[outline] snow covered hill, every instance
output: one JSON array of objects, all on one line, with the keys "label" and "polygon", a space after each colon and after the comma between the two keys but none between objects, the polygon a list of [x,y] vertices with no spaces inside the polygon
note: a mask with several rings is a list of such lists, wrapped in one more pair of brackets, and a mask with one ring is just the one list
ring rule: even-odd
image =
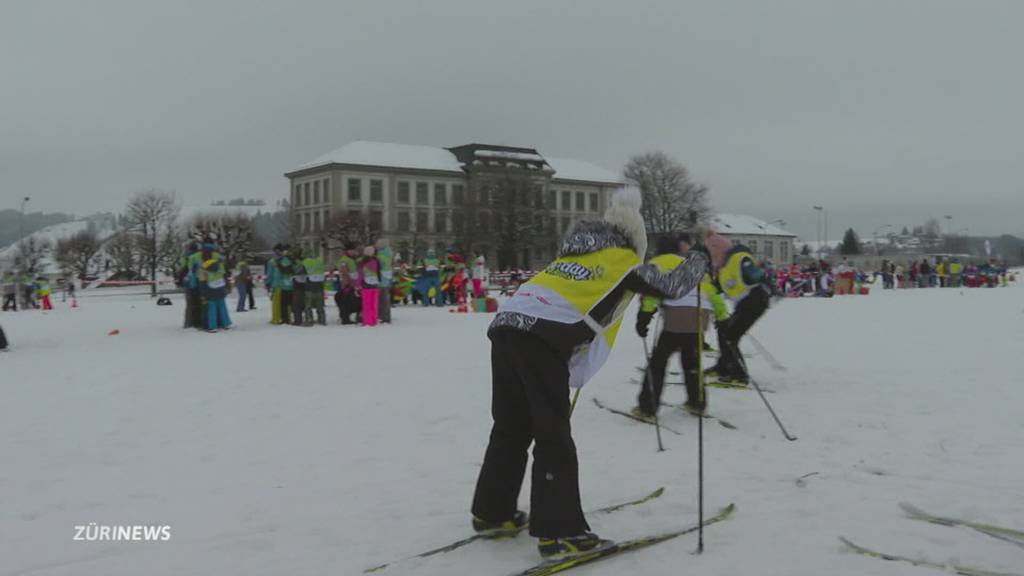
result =
[{"label": "snow covered hill", "polygon": [[[106,221],[85,218],[78,220],[51,225],[26,236],[40,242],[48,242],[52,249],[56,247],[57,241],[68,238],[89,228],[91,221],[99,239],[105,240],[114,234],[112,218]],[[15,243],[0,250],[0,269],[12,266],[20,243]],[[50,255],[42,260],[42,271],[49,273],[54,273],[58,271],[58,267],[51,251]]]},{"label": "snow covered hill", "polygon": [[[469,536],[469,503],[489,430],[488,315],[457,315],[441,309],[396,308],[394,326],[305,328],[269,326],[266,309],[233,315],[238,330],[212,335],[180,330],[182,306],[157,307],[146,297],[85,295],[78,309],[0,315],[14,350],[0,356],[0,495],[0,575],[348,575]],[[937,514],[1024,529],[1024,392],[1016,365],[1024,349],[1024,294],[1018,284],[1005,289],[892,291],[857,297],[784,301],[772,310],[752,332],[789,370],[775,370],[748,345],[750,369],[798,442],[786,442],[753,391],[711,390],[710,409],[739,427],[732,431],[710,423],[705,427],[706,503],[710,511],[732,501],[739,507],[731,519],[707,529],[705,554],[691,556],[696,540],[689,536],[584,568],[576,574],[815,575],[928,574],[930,570],[848,553],[837,536],[883,551],[1007,572],[1023,570],[1024,550],[970,530],[907,520],[897,505],[905,501]],[[573,421],[581,465],[584,508],[592,509],[667,487],[665,495],[651,503],[588,520],[601,536],[624,539],[694,523],[697,512],[697,421],[677,410],[665,408],[662,421],[684,435],[665,434],[666,452],[657,453],[653,428],[597,409],[591,398],[625,410],[633,405],[637,387],[629,382],[643,360],[640,339],[625,331],[607,366],[584,390]],[[538,562],[535,541],[523,535],[514,540],[479,542],[451,553],[396,564],[381,574],[507,574]],[[167,542],[74,542],[75,525],[103,525],[170,525],[173,537]],[[683,402],[682,387],[668,386],[666,401]]]}]

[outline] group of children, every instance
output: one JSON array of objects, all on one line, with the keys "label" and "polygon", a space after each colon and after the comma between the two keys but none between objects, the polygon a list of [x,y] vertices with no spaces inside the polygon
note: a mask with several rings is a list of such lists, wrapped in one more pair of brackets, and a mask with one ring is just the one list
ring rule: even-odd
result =
[{"label": "group of children", "polygon": [[189,244],[177,262],[176,282],[184,290],[186,305],[184,327],[198,329],[211,333],[230,329],[232,325],[226,306],[225,299],[229,291],[230,274],[225,259],[218,250],[214,240],[208,238],[200,242],[195,240]]},{"label": "group of children", "polygon": [[[264,268],[265,284],[273,302],[271,323],[312,326],[326,324],[323,304],[328,283],[333,290],[341,324],[375,326],[380,323],[390,324],[392,304],[398,303],[442,306],[464,304],[468,290],[478,297],[483,294],[487,273],[483,256],[479,256],[471,269],[466,266],[464,258],[451,248],[442,260],[432,248],[427,250],[425,256],[414,264],[407,263],[394,253],[387,239],[379,239],[374,244],[363,246],[350,242],[345,244],[331,274],[322,258],[316,254],[303,257],[301,249],[278,243]],[[321,244],[321,252],[328,252],[327,244]]]},{"label": "group of children", "polygon": [[[6,271],[2,276],[3,311],[18,311],[19,293],[20,292],[22,309],[30,309],[53,310],[53,305],[50,297],[52,292],[49,279],[45,276],[41,275],[33,279],[29,274],[16,274],[12,271]],[[62,278],[57,283],[62,289],[64,302],[69,298],[75,303],[75,285],[73,280]]]}]

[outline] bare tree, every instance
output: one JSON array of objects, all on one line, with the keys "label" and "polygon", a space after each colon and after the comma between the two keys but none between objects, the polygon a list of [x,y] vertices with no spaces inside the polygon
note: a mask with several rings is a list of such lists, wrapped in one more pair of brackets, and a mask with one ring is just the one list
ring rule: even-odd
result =
[{"label": "bare tree", "polygon": [[496,246],[499,267],[519,265],[519,250],[542,247],[552,245],[557,234],[557,227],[545,202],[543,179],[522,171],[510,168],[480,176],[472,185],[469,195],[462,204],[453,206],[451,210],[454,237],[457,245],[468,253],[481,251],[481,245]]},{"label": "bare tree", "polygon": [[28,274],[34,276],[42,272],[44,267],[44,259],[52,252],[52,243],[47,239],[40,239],[30,235],[18,243],[14,255],[14,266],[24,274]]},{"label": "bare tree", "polygon": [[624,169],[624,178],[638,185],[643,195],[642,211],[649,232],[657,234],[674,232],[693,226],[695,216],[698,222],[704,220],[710,211],[707,202],[708,188],[704,185],[694,182],[685,166],[662,152],[652,152],[631,157]]},{"label": "bare tree", "polygon": [[55,251],[55,259],[65,274],[69,274],[83,280],[97,264],[97,257],[101,248],[101,243],[95,231],[88,229],[79,232],[67,238],[58,240]]},{"label": "bare tree", "polygon": [[380,234],[380,230],[370,224],[369,220],[360,212],[336,213],[324,226],[320,234],[321,239],[343,245],[348,242],[353,242],[364,246],[374,243]]},{"label": "bare tree", "polygon": [[142,266],[151,282],[151,295],[155,297],[157,290],[157,272],[162,269],[171,268],[179,250],[180,238],[176,229],[176,221],[180,208],[173,193],[156,189],[151,189],[137,193],[128,203],[125,213],[126,229],[137,237],[136,245]]},{"label": "bare tree", "polygon": [[136,246],[137,236],[127,232],[119,232],[105,244],[104,250],[112,263],[116,272],[127,276],[132,279],[141,277],[141,265],[138,257],[139,251]]},{"label": "bare tree", "polygon": [[234,213],[230,214],[200,214],[194,217],[190,224],[190,231],[201,236],[215,238],[220,251],[226,260],[228,269],[232,269],[240,260],[245,259],[252,249],[254,237],[254,228],[252,219],[244,213]]}]

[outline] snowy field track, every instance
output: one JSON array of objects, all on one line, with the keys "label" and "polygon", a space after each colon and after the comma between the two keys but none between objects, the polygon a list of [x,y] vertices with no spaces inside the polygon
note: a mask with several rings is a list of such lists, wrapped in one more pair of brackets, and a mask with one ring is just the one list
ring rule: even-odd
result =
[{"label": "snowy field track", "polygon": [[[377,327],[271,327],[264,293],[258,311],[232,315],[237,329],[216,335],[181,330],[182,302],[159,308],[143,295],[92,296],[85,292],[78,308],[0,314],[13,349],[0,358],[0,576],[277,575],[349,575],[470,536],[468,509],[490,426],[489,314],[449,314],[446,309],[394,308],[394,325]],[[787,300],[772,308],[752,332],[788,370],[776,371],[747,343],[750,369],[797,442],[786,441],[754,391],[711,389],[709,410],[738,427],[732,431],[705,420],[706,512],[736,502],[733,517],[706,530],[704,555],[694,556],[695,534],[577,569],[579,575],[652,574],[822,576],[942,573],[849,552],[839,535],[871,550],[1024,575],[1024,549],[971,530],[908,519],[898,504],[905,501],[935,515],[1024,529],[1024,295],[1019,283],[1003,289],[877,291],[868,297]],[[631,310],[608,364],[584,390],[573,419],[585,510],[640,497],[663,485],[664,496],[644,504],[588,519],[601,537],[627,539],[691,525],[697,518],[697,420],[675,408],[662,409],[663,422],[683,435],[664,434],[665,452],[657,453],[654,428],[596,408],[591,398],[625,411],[635,404],[635,367],[644,361]],[[538,563],[535,541],[524,534],[513,540],[477,542],[446,554],[395,563],[380,574],[501,576]],[[74,541],[75,525],[169,525],[172,539],[160,542]],[[684,388],[667,386],[664,400],[681,404]],[[528,484],[519,500],[528,506]]]}]

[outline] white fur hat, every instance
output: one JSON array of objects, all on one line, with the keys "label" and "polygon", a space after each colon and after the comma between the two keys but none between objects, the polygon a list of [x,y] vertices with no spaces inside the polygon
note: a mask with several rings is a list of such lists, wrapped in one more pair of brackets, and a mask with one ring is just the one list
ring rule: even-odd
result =
[{"label": "white fur hat", "polygon": [[640,257],[644,259],[647,249],[647,236],[645,223],[640,211],[642,204],[642,195],[638,187],[632,186],[625,186],[614,193],[604,216],[605,221],[618,227],[627,234]]}]

